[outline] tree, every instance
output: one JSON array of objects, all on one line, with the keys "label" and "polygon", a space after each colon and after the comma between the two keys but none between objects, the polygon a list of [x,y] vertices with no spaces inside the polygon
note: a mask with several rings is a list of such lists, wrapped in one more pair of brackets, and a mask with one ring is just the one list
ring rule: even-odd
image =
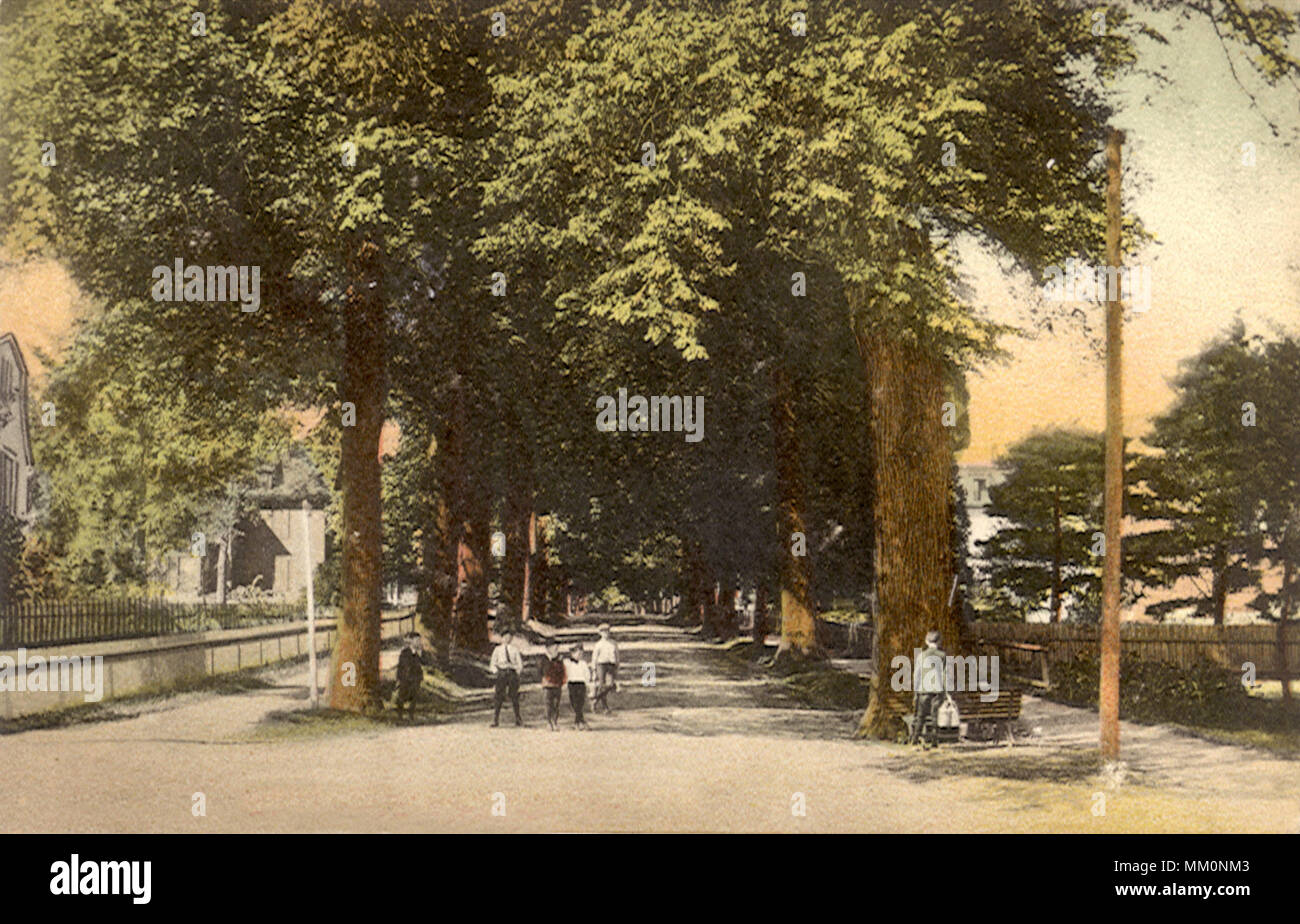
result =
[{"label": "tree", "polygon": [[1291,679],[1294,667],[1287,658],[1288,625],[1293,621],[1300,588],[1300,420],[1294,410],[1300,405],[1300,337],[1289,333],[1279,335],[1263,345],[1259,375],[1250,390],[1259,390],[1262,406],[1267,409],[1259,447],[1258,483],[1263,487],[1261,531],[1266,537],[1264,553],[1274,567],[1281,563],[1282,579],[1276,592],[1269,594],[1262,587],[1254,603],[1256,608],[1278,617],[1277,639],[1283,696],[1288,703],[1292,700]]},{"label": "tree", "polygon": [[[1154,450],[1135,461],[1133,507],[1142,527],[1132,539],[1130,559],[1136,575],[1145,586],[1166,588],[1183,579],[1193,588],[1191,596],[1170,598],[1157,606],[1160,613],[1190,606],[1222,625],[1228,594],[1258,583],[1264,536],[1259,523],[1268,521],[1266,492],[1276,489],[1284,497],[1291,478],[1273,456],[1286,453],[1286,425],[1275,416],[1277,403],[1288,400],[1285,384],[1274,383],[1261,337],[1249,337],[1240,321],[1186,363],[1174,383],[1176,398],[1171,408],[1154,420],[1152,433],[1143,440]],[[1261,400],[1272,400],[1267,424],[1256,424],[1253,398]],[[1287,519],[1284,512],[1276,523],[1281,528]]]},{"label": "tree", "polygon": [[1009,592],[1023,612],[1047,605],[1052,622],[1059,622],[1067,596],[1076,614],[1096,606],[1100,592],[1100,571],[1094,549],[1100,525],[1100,497],[1102,486],[1102,442],[1100,434],[1058,429],[1031,435],[1014,444],[998,462],[1006,479],[990,489],[988,515],[1002,522],[993,536],[980,544],[987,566],[986,578],[990,584]]},{"label": "tree", "polygon": [[[1130,544],[1138,578],[1148,587],[1169,587],[1182,578],[1194,588],[1191,596],[1175,597],[1160,604],[1161,612],[1190,605],[1222,625],[1228,593],[1250,587],[1259,588],[1249,605],[1262,615],[1279,621],[1279,649],[1284,672],[1289,672],[1283,640],[1295,605],[1300,499],[1300,428],[1293,409],[1300,403],[1300,342],[1293,333],[1278,332],[1271,338],[1248,334],[1240,320],[1188,361],[1175,381],[1176,397],[1171,408],[1155,420],[1152,434],[1145,440],[1154,450],[1136,461],[1133,506],[1144,527]],[[1264,573],[1280,567],[1283,574],[1276,590],[1265,590]]]},{"label": "tree", "polygon": [[29,593],[23,566],[24,539],[21,523],[7,511],[0,511],[0,604],[10,604],[24,601]]},{"label": "tree", "polygon": [[[458,40],[486,31],[469,28],[469,17],[423,4],[293,2],[273,10],[235,3],[213,7],[200,36],[162,0],[126,0],[103,9],[36,2],[21,11],[5,31],[6,182],[2,207],[12,249],[54,251],[64,260],[81,288],[110,305],[136,304],[152,312],[150,354],[176,357],[186,375],[136,396],[163,406],[183,391],[189,400],[209,389],[237,393],[250,412],[295,402],[302,406],[332,405],[341,420],[342,602],[331,703],[357,711],[377,705],[381,538],[378,442],[390,381],[387,372],[395,335],[412,331],[430,311],[430,277],[450,249],[434,206],[456,202],[459,113],[439,79],[475,55]],[[237,305],[194,306],[148,299],[154,269],[180,255],[194,266],[240,264],[260,268],[261,309],[243,313]],[[57,167],[40,166],[40,141],[54,138],[63,154]]]},{"label": "tree", "polygon": [[80,327],[68,351],[53,370],[41,399],[57,408],[56,426],[32,428],[47,489],[48,507],[37,520],[36,531],[49,545],[64,583],[84,589],[145,585],[165,552],[191,547],[193,531],[200,530],[223,551],[242,509],[229,494],[257,463],[278,457],[287,442],[288,422],[241,399],[237,389],[220,386],[178,392],[163,400],[158,385],[177,381],[186,374],[185,357],[153,349],[152,314],[143,303],[129,303],[102,311]]}]

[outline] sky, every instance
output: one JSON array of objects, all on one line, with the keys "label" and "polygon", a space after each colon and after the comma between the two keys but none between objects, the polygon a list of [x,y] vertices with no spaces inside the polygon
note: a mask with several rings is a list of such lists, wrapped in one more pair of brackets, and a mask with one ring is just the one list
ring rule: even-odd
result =
[{"label": "sky", "polygon": [[[1240,316],[1250,330],[1267,332],[1270,321],[1300,333],[1300,149],[1280,142],[1300,132],[1300,89],[1287,83],[1270,90],[1238,57],[1237,74],[1258,100],[1258,110],[1234,77],[1210,24],[1194,18],[1172,32],[1173,17],[1155,21],[1170,40],[1168,48],[1144,42],[1145,63],[1164,67],[1172,83],[1159,87],[1149,78],[1129,79],[1115,89],[1116,127],[1125,131],[1123,198],[1125,211],[1137,214],[1159,242],[1128,262],[1152,267],[1151,308],[1126,318],[1123,347],[1125,434],[1140,437],[1174,397],[1169,383],[1180,365]],[[1010,364],[986,366],[969,377],[971,441],[960,462],[987,462],[1034,429],[1060,426],[1104,430],[1104,363],[1078,325],[1053,324],[1054,330],[1004,344],[1014,353]],[[994,260],[973,257],[967,261],[975,298],[993,317],[1014,322],[1024,320],[1028,280],[1008,280]],[[1092,330],[1104,331],[1104,307],[1095,304],[1086,311]],[[1255,166],[1243,165],[1243,143],[1255,144]],[[1275,139],[1262,112],[1278,126],[1282,137]]]},{"label": "sky", "polygon": [[[1148,311],[1128,315],[1124,338],[1125,433],[1139,438],[1174,396],[1169,384],[1181,361],[1195,354],[1239,315],[1251,330],[1267,331],[1269,322],[1300,332],[1300,146],[1286,148],[1281,141],[1300,137],[1300,88],[1290,84],[1268,89],[1238,57],[1237,74],[1258,100],[1258,110],[1235,78],[1208,22],[1170,18],[1155,21],[1171,40],[1168,48],[1144,42],[1144,64],[1164,68],[1172,82],[1161,87],[1145,76],[1128,79],[1115,89],[1118,127],[1126,130],[1124,208],[1141,218],[1159,242],[1129,262],[1152,267],[1152,301]],[[1079,326],[1055,324],[1054,330],[1005,341],[1011,361],[984,366],[970,375],[971,442],[960,461],[989,462],[1016,440],[1037,429],[1061,426],[1100,430],[1104,427],[1104,365]],[[68,339],[78,301],[76,288],[55,262],[0,268],[0,332],[16,332],[38,389],[44,368],[38,352],[56,355]],[[1021,323],[1033,293],[1025,279],[1009,279],[993,258],[971,253],[964,259],[975,303],[995,318]],[[1087,309],[1092,329],[1102,329],[1102,306]],[[1255,144],[1255,165],[1243,164],[1242,145]],[[1265,115],[1280,127],[1282,138],[1272,136]]]}]

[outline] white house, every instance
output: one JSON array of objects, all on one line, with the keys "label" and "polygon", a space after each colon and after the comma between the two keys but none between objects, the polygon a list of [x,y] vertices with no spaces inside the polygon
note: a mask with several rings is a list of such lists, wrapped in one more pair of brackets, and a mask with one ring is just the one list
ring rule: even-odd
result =
[{"label": "white house", "polygon": [[27,405],[28,399],[28,370],[15,336],[11,333],[0,335],[0,508],[25,524],[30,523],[33,514],[34,464],[28,427]]},{"label": "white house", "polygon": [[[221,562],[219,536],[206,544],[204,557],[195,557],[190,550],[172,551],[160,563],[158,576],[168,596],[177,599],[207,598],[218,593],[218,582],[225,580],[230,591],[243,588],[281,600],[294,600],[305,593],[307,560],[313,573],[326,557],[327,507],[331,495],[321,475],[302,450],[293,450],[279,461],[257,467],[257,484],[247,498],[253,508],[235,527],[227,562]],[[302,501],[307,500],[312,507],[307,516],[309,534],[304,532]]]},{"label": "white house", "polygon": [[965,504],[970,524],[968,542],[968,554],[974,561],[980,554],[976,543],[991,538],[998,526],[996,518],[989,516],[987,510],[990,503],[989,489],[1001,483],[1005,478],[1005,472],[993,463],[961,463],[958,467],[958,477],[965,494]]}]

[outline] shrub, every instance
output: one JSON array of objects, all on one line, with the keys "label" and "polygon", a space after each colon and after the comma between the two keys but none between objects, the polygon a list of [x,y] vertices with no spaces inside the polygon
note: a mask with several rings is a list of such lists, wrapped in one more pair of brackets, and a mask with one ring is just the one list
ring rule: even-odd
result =
[{"label": "shrub", "polygon": [[[1242,685],[1240,673],[1205,661],[1188,668],[1162,662],[1133,658],[1121,658],[1120,713],[1122,718],[1146,722],[1179,722],[1188,724],[1231,725],[1249,706],[1250,698]],[[1099,699],[1100,664],[1098,655],[1088,654],[1068,662],[1052,665],[1053,690],[1047,696],[1070,704],[1096,707]]]},{"label": "shrub", "polygon": [[20,602],[27,597],[27,583],[23,565],[24,538],[19,522],[6,511],[0,511],[0,603]]},{"label": "shrub", "polygon": [[317,567],[315,575],[314,598],[318,606],[339,606],[341,601],[341,555],[333,555],[325,558]]}]

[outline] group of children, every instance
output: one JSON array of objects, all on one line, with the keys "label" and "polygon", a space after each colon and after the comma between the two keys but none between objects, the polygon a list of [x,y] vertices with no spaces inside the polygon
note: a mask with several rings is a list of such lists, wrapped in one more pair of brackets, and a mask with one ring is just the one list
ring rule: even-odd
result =
[{"label": "group of children", "polygon": [[[600,637],[592,652],[592,660],[588,662],[581,643],[574,643],[566,656],[561,657],[558,643],[548,639],[541,662],[541,684],[545,696],[547,720],[551,731],[558,730],[562,687],[568,686],[570,703],[574,713],[575,727],[582,729],[590,728],[584,716],[588,685],[594,685],[593,709],[611,713],[607,698],[610,692],[616,691],[617,650],[608,625],[599,627]],[[516,716],[518,725],[518,712],[516,703]]]},{"label": "group of children", "polygon": [[[594,644],[589,662],[582,643],[574,643],[565,655],[561,655],[559,644],[553,639],[547,641],[541,663],[541,684],[545,697],[547,721],[551,730],[558,731],[562,688],[567,685],[576,729],[589,729],[584,715],[589,687],[594,688],[592,702],[594,710],[612,713],[607,697],[617,689],[618,650],[609,625],[603,624],[598,628],[599,640]],[[523,667],[522,654],[512,645],[513,633],[505,629],[489,660],[489,669],[494,679],[493,727],[498,727],[501,709],[507,697],[511,701],[516,725],[523,725],[520,709],[519,690]],[[405,704],[412,718],[423,673],[421,664],[419,636],[411,632],[398,660],[396,706],[399,712]]]}]

